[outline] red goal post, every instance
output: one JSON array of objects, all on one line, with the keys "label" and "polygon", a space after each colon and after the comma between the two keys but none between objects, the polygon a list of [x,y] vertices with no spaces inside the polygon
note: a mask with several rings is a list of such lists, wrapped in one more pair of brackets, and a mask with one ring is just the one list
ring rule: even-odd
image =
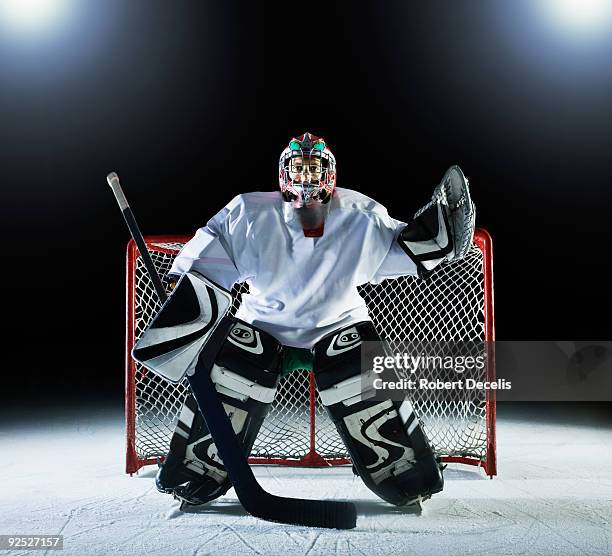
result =
[{"label": "red goal post", "polygon": [[[411,276],[388,280],[376,285],[368,284],[358,289],[367,303],[373,323],[381,336],[392,344],[404,345],[406,336],[415,341],[484,341],[487,364],[478,379],[494,380],[494,322],[492,244],[490,234],[477,228],[472,249],[464,261],[443,265],[424,281]],[[134,243],[129,241],[127,253],[126,296],[127,306],[125,414],[126,418],[126,472],[133,473],[145,465],[157,463],[165,454],[188,387],[186,383],[175,385],[167,382],[135,363],[130,354],[134,343],[161,306]],[[256,464],[278,464],[302,466],[325,466],[351,463],[342,443],[318,398],[313,377],[308,371],[294,371],[281,382],[276,398],[255,443],[249,462]],[[481,466],[489,476],[496,475],[495,390],[468,392],[462,391],[415,391],[412,402],[435,449],[445,461]],[[146,236],[145,241],[158,271],[163,280],[180,248],[190,236]],[[246,284],[238,284],[233,291],[235,313],[240,303],[242,294],[248,291]]]}]

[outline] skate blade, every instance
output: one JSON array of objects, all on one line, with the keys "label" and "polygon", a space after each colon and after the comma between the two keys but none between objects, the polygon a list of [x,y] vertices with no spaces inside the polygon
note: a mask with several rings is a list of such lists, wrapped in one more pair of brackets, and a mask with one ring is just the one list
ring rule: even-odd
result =
[{"label": "skate blade", "polygon": [[204,502],[198,502],[184,498],[175,492],[172,492],[173,498],[180,502],[179,510],[187,513],[191,511],[197,511],[197,509],[205,507],[210,505],[210,501]]},{"label": "skate blade", "polygon": [[409,501],[405,504],[401,506],[401,507],[404,512],[419,515],[423,512],[423,502],[431,497],[428,495],[423,496],[419,496]]}]

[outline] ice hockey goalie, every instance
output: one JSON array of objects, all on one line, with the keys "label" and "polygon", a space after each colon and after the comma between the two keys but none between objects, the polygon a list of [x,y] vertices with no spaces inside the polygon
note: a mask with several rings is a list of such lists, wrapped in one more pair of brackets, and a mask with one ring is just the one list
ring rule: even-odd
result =
[{"label": "ice hockey goalie", "polygon": [[[292,139],[279,157],[279,190],[245,193],[234,198],[200,229],[175,258],[171,273],[179,283],[172,296],[193,301],[184,303],[186,313],[209,305],[216,288],[229,291],[236,282],[247,282],[250,289],[235,317],[224,323],[210,366],[211,378],[247,455],[274,397],[282,370],[282,362],[292,351],[311,359],[319,394],[352,458],[354,470],[374,493],[391,504],[407,505],[443,490],[442,470],[409,401],[373,401],[356,396],[360,374],[360,347],[363,342],[379,340],[358,290],[359,285],[405,275],[425,276],[440,264],[464,257],[472,242],[476,214],[465,177],[457,165],[450,168],[435,189],[431,201],[404,222],[391,217],[382,205],[357,191],[336,187],[336,159],[324,139],[307,133]],[[157,488],[192,504],[205,503],[222,495],[232,486],[205,423],[192,397],[188,397],[181,413],[168,454],[156,477]],[[186,373],[195,353],[208,351],[203,331],[198,346],[182,350],[191,358],[167,357],[177,378]],[[146,354],[160,353],[149,336]],[[206,286],[197,291],[185,291],[204,280]]]}]

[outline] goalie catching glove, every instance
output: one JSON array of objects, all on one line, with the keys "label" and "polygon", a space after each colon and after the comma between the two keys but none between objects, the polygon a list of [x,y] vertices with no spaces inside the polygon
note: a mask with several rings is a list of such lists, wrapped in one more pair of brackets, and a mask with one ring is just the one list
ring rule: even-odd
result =
[{"label": "goalie catching glove", "polygon": [[399,245],[417,265],[420,277],[423,277],[445,261],[459,260],[465,257],[472,244],[475,225],[475,207],[470,196],[468,181],[459,167],[455,165],[448,169],[439,185],[435,188],[430,202],[415,213],[413,220],[403,229],[398,238]]}]

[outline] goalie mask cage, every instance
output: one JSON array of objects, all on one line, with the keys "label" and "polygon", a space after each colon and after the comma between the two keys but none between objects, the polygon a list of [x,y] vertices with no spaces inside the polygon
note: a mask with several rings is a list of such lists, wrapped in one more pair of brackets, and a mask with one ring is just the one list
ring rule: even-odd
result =
[{"label": "goalie mask cage", "polygon": [[[485,230],[476,229],[473,246],[464,260],[440,266],[425,280],[414,277],[403,277],[358,287],[379,335],[397,349],[422,342],[443,341],[486,342],[477,349],[488,350],[485,367],[468,375],[478,380],[495,380],[493,347],[494,333],[492,255],[491,238]],[[127,256],[126,416],[127,446],[126,471],[131,474],[146,465],[155,463],[167,453],[171,437],[188,389],[187,382],[172,384],[150,372],[132,359],[131,352],[134,344],[161,306],[134,242],[129,241]],[[322,466],[351,463],[345,448],[319,399],[311,372],[297,370],[282,379],[274,401],[254,445],[249,459],[250,463]],[[495,390],[426,390],[416,389],[410,399],[435,451],[447,462],[455,462],[482,466],[489,476],[496,475],[495,428]],[[162,282],[167,286],[166,276],[177,253],[189,238],[185,236],[158,236],[144,238]],[[232,291],[234,302],[229,314],[234,314],[240,304],[242,293],[248,292],[247,284],[237,284]],[[446,370],[440,379],[453,381],[454,370]]]}]

